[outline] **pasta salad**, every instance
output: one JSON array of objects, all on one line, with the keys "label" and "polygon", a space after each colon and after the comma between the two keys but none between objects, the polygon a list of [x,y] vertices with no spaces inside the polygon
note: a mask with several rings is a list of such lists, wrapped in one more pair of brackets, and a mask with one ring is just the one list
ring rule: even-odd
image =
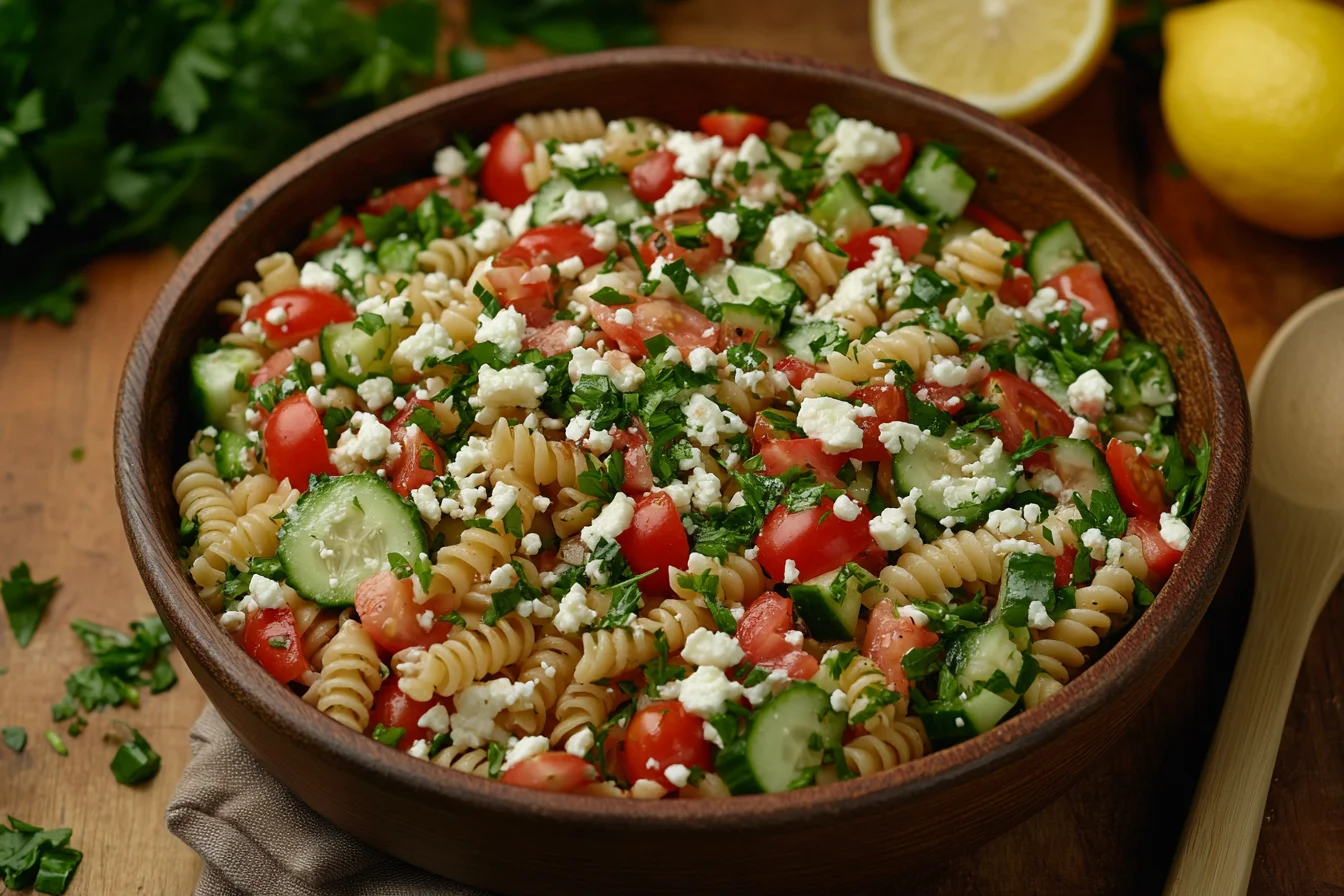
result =
[{"label": "pasta salad", "polygon": [[632,798],[710,798],[790,789],[884,771],[986,730],[1057,695],[1148,605],[1183,553],[1208,470],[1208,439],[1187,456],[1174,436],[1175,383],[1164,351],[1124,328],[1100,267],[1069,220],[1024,232],[972,201],[978,184],[954,149],[821,108],[800,129],[745,112],[708,113],[691,132],[640,117],[607,121],[592,108],[525,115],[476,146],[460,136],[433,158],[433,176],[378,191],[352,210],[333,207],[299,247],[258,261],[256,278],[219,306],[229,331],[190,359],[191,390],[202,423],[172,484],[181,512],[182,563],[224,629],[272,675],[336,722],[430,763],[531,788]]}]

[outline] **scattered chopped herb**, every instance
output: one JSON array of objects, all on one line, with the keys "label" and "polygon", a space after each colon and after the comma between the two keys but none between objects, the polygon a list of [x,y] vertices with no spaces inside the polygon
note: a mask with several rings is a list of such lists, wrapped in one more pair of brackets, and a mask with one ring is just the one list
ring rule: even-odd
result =
[{"label": "scattered chopped herb", "polygon": [[82,859],[82,852],[67,847],[71,837],[71,830],[67,828],[46,830],[19,820],[12,815],[8,817],[9,826],[0,825],[0,877],[8,889],[16,892],[32,887],[38,892],[58,896],[64,892]]},{"label": "scattered chopped herb", "polygon": [[21,753],[25,749],[27,741],[27,731],[22,727],[14,726],[0,729],[0,738],[7,747],[16,753]]},{"label": "scattered chopped herb", "polygon": [[132,785],[153,779],[161,769],[161,758],[144,738],[138,730],[124,723],[118,722],[118,726],[124,729],[129,740],[121,744],[113,758],[110,768],[116,780],[123,785]]},{"label": "scattered chopped herb", "polygon": [[25,647],[30,643],[46,609],[58,586],[58,578],[37,582],[33,580],[27,563],[21,562],[11,570],[8,579],[0,579],[0,597],[5,607],[11,629],[20,647]]},{"label": "scattered chopped herb", "polygon": [[371,738],[380,743],[390,747],[396,747],[407,730],[402,727],[394,727],[390,728],[386,727],[381,723],[377,723],[374,728],[371,734]]},{"label": "scattered chopped herb", "polygon": [[65,757],[69,755],[68,749],[64,742],[58,734],[49,729],[44,732],[44,737],[53,750],[60,756]]}]

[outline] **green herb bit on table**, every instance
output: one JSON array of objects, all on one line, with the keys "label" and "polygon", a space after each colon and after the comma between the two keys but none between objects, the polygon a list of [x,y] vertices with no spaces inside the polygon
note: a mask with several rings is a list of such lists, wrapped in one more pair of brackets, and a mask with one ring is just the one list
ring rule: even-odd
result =
[{"label": "green herb bit on table", "polygon": [[68,847],[72,831],[68,828],[45,830],[40,827],[23,822],[8,815],[9,826],[0,825],[0,876],[9,890],[16,891],[32,888],[41,893],[57,896],[64,893],[83,857],[82,851]]},{"label": "green herb bit on table", "polygon": [[20,647],[25,647],[30,643],[48,605],[58,586],[58,581],[56,577],[43,581],[33,581],[27,562],[21,562],[12,569],[8,579],[0,579],[0,598],[4,604],[11,628]]}]

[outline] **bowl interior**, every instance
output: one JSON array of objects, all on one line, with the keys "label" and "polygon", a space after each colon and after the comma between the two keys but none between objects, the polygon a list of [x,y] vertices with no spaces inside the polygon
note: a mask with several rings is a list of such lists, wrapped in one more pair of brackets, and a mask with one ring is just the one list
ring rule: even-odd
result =
[{"label": "bowl interior", "polygon": [[[1038,137],[925,90],[885,78],[757,54],[661,47],[556,60],[435,89],[356,123],[310,147],[257,183],[217,220],[185,257],[151,312],[128,361],[118,420],[118,485],[132,548],[160,612],[199,672],[246,701],[268,726],[325,753],[335,752],[367,774],[432,797],[503,806],[568,820],[605,818],[613,824],[710,826],[739,823],[769,811],[776,820],[836,812],[861,800],[911,799],[929,788],[946,787],[1021,756],[1093,714],[1142,674],[1169,666],[1202,614],[1231,554],[1241,518],[1248,463],[1248,423],[1240,376],[1225,332],[1205,294],[1155,230],[1127,203]],[[475,141],[522,112],[592,104],[607,116],[648,115],[688,128],[708,109],[736,106],[801,125],[815,103],[828,103],[843,114],[955,145],[980,184],[975,200],[1023,229],[1039,229],[1065,216],[1072,219],[1104,271],[1129,325],[1168,348],[1181,394],[1181,434],[1186,443],[1206,431],[1214,441],[1208,501],[1200,515],[1186,557],[1156,602],[1110,652],[1050,703],[962,744],[886,773],[823,788],[742,800],[634,805],[527,793],[432,768],[332,724],[271,680],[221,632],[174,561],[178,517],[169,486],[190,434],[185,366],[198,338],[218,335],[214,304],[251,276],[255,260],[303,240],[310,222],[332,206],[426,171],[433,153],[461,131]]]}]

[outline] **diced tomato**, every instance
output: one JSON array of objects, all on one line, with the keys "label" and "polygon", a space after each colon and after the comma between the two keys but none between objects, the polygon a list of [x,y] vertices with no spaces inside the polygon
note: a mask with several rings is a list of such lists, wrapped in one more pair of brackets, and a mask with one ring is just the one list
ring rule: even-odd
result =
[{"label": "diced tomato", "polygon": [[660,149],[644,156],[630,172],[629,179],[631,190],[641,201],[651,203],[664,196],[679,176],[675,169],[676,155],[668,150]]},{"label": "diced tomato", "polygon": [[[1017,229],[986,209],[973,203],[969,203],[964,211],[964,216],[978,224],[1003,240],[1025,247],[1026,243],[1025,236]],[[1024,253],[1020,251],[1010,259],[1010,263],[1017,268],[1022,268],[1024,264]]]},{"label": "diced tomato", "polygon": [[513,124],[505,124],[498,128],[489,139],[489,151],[483,161],[479,176],[480,189],[486,198],[510,207],[524,203],[531,194],[523,174],[523,167],[533,161],[533,145],[530,139]]},{"label": "diced tomato", "polygon": [[1182,556],[1182,552],[1172,547],[1160,536],[1160,523],[1156,520],[1140,517],[1130,518],[1127,530],[1127,535],[1136,535],[1141,539],[1143,557],[1148,567],[1148,576],[1143,580],[1151,589],[1156,590],[1165,582]]},{"label": "diced tomato", "polygon": [[789,643],[785,636],[794,629],[792,600],[772,592],[766,592],[751,603],[737,626],[736,637],[748,661],[762,668],[783,670],[792,680],[809,679],[820,669],[818,661],[800,648]]},{"label": "diced tomato", "polygon": [[[994,371],[976,387],[978,394],[999,406],[991,415],[1000,425],[999,437],[1007,451],[1014,452],[1020,447],[1026,433],[1030,432],[1037,438],[1066,437],[1072,432],[1072,419],[1043,390],[1031,383],[1005,371]],[[1028,470],[1043,469],[1048,463],[1045,453],[1036,453],[1023,462]]]},{"label": "diced tomato", "polygon": [[647,265],[652,265],[659,256],[671,261],[682,259],[690,270],[697,274],[703,273],[724,257],[723,241],[715,238],[706,240],[705,245],[694,249],[688,249],[677,244],[671,233],[675,227],[704,220],[700,210],[692,209],[676,213],[653,220],[653,230],[639,247],[640,256]]},{"label": "diced tomato", "polygon": [[282,349],[271,356],[249,377],[249,385],[255,387],[271,380],[282,376],[293,364],[294,354],[290,349]]},{"label": "diced tomato", "polygon": [[475,183],[465,178],[450,179],[443,177],[433,177],[414,181],[385,191],[377,196],[371,197],[357,210],[363,214],[383,216],[398,206],[412,212],[431,194],[436,193],[443,196],[459,211],[467,211],[474,203],[476,194]]},{"label": "diced tomato", "polygon": [[[490,284],[491,290],[502,305],[512,308],[524,316],[529,327],[540,328],[548,326],[553,321],[554,311],[552,300],[554,288],[551,277],[540,268],[531,268],[523,264],[495,264],[485,275]],[[539,270],[540,274],[532,274],[532,270]]]},{"label": "diced tomato", "polygon": [[689,561],[690,549],[689,540],[672,497],[665,492],[648,492],[636,498],[633,518],[629,527],[616,538],[623,555],[636,575],[652,570],[653,574],[641,582],[641,590],[654,594],[670,593],[669,567],[685,569]]},{"label": "diced tomato", "polygon": [[706,771],[712,769],[710,747],[703,734],[704,721],[693,715],[677,700],[665,700],[653,703],[635,713],[629,725],[625,747],[625,770],[628,781],[650,780],[669,790],[676,790],[663,774],[669,765],[679,764],[689,768],[697,766]]},{"label": "diced tomato", "polygon": [[[314,289],[299,287],[277,293],[250,307],[243,319],[258,322],[268,342],[276,346],[293,346],[303,340],[316,336],[326,324],[353,321],[356,316],[353,307],[337,295]],[[277,309],[284,314],[283,323],[273,324],[267,317]]]},{"label": "diced tomato", "polygon": [[850,396],[855,400],[874,409],[877,414],[866,417],[859,417],[856,421],[863,432],[863,446],[842,456],[863,461],[887,461],[891,455],[881,440],[880,427],[882,423],[909,420],[904,393],[892,385],[879,384],[862,387]]},{"label": "diced tomato", "polygon": [[874,540],[865,550],[855,557],[853,561],[874,575],[878,575],[887,564],[887,552],[880,547]]},{"label": "diced tomato", "polygon": [[388,475],[395,490],[404,497],[417,488],[429,484],[435,477],[443,475],[446,461],[442,450],[426,432],[418,426],[412,431],[408,425],[410,416],[417,408],[424,407],[432,416],[432,410],[428,402],[411,397],[390,425],[393,439],[401,448],[401,454],[388,465]]},{"label": "diced tomato", "polygon": [[1106,457],[1120,502],[1127,515],[1144,517],[1155,520],[1168,508],[1165,493],[1165,482],[1162,473],[1151,466],[1146,457],[1140,455],[1134,445],[1112,438],[1106,450]]},{"label": "diced tomato", "polygon": [[523,234],[510,246],[499,254],[497,262],[501,264],[519,263],[531,267],[538,265],[554,266],[571,257],[579,257],[587,267],[605,260],[606,254],[595,248],[592,235],[577,223],[558,223],[544,225],[530,229]]},{"label": "diced tomato", "polygon": [[451,712],[453,707],[452,698],[435,695],[430,701],[424,702],[413,700],[401,691],[398,685],[398,677],[395,673],[387,679],[376,693],[366,731],[372,731],[379,723],[386,729],[401,728],[405,731],[396,746],[404,752],[409,751],[417,740],[431,741],[436,734],[433,730],[423,727],[418,723],[424,714],[437,705],[442,705]]},{"label": "diced tomato", "polygon": [[390,654],[414,646],[424,647],[443,642],[453,630],[452,623],[435,619],[427,630],[420,624],[419,617],[428,611],[434,618],[449,613],[457,608],[458,600],[448,593],[436,595],[422,604],[414,602],[414,585],[411,578],[399,579],[390,570],[378,573],[362,581],[356,589],[355,605],[363,627],[380,646]]},{"label": "diced tomato", "polygon": [[1015,271],[1013,275],[1004,279],[997,291],[998,298],[1010,306],[1019,307],[1027,305],[1034,296],[1036,291],[1031,276],[1024,271]]},{"label": "diced tomato", "polygon": [[1106,330],[1118,330],[1120,324],[1118,310],[1103,278],[1100,266],[1095,262],[1088,261],[1080,263],[1064,271],[1047,281],[1043,286],[1055,288],[1061,298],[1071,303],[1076,301],[1083,306],[1083,320],[1089,324],[1104,321]]},{"label": "diced tomato", "polygon": [[955,414],[963,410],[965,397],[972,389],[968,386],[949,386],[934,382],[919,381],[912,387],[916,397],[933,405],[946,413]]},{"label": "diced tomato", "polygon": [[1055,559],[1055,577],[1054,581],[1055,587],[1065,587],[1071,584],[1074,566],[1077,554],[1077,548],[1071,545],[1064,545],[1061,552]]},{"label": "diced tomato", "polygon": [[765,138],[770,121],[765,117],[757,114],[737,111],[710,112],[699,118],[699,129],[709,136],[719,136],[726,147],[739,147],[749,136],[754,135],[761,139]]},{"label": "diced tomato", "polygon": [[764,415],[758,415],[753,422],[751,436],[754,450],[759,453],[765,444],[777,440],[788,440],[792,438],[792,434],[784,430],[777,429]]},{"label": "diced tomato", "polygon": [[932,646],[938,642],[938,636],[914,623],[911,619],[897,615],[892,601],[886,597],[872,609],[864,639],[862,652],[881,669],[891,687],[908,696],[909,684],[902,665],[902,659],[911,649]]},{"label": "diced tomato", "polygon": [[587,785],[595,782],[599,777],[597,769],[584,759],[562,752],[548,752],[523,760],[505,771],[500,779],[504,783],[531,789],[561,793],[572,793]]},{"label": "diced tomato", "polygon": [[284,685],[297,680],[310,670],[310,665],[304,654],[293,611],[288,606],[277,608],[260,608],[248,614],[245,623],[243,642],[246,652],[261,665],[274,678]]},{"label": "diced tomato", "polygon": [[804,382],[820,371],[818,367],[796,356],[787,356],[774,363],[773,369],[783,372],[795,389],[801,388]]},{"label": "diced tomato", "polygon": [[551,357],[562,354],[572,349],[569,343],[569,329],[574,325],[572,320],[558,320],[540,329],[534,330],[524,337],[522,344],[524,350],[536,349],[546,357]]},{"label": "diced tomato", "polygon": [[902,259],[908,261],[920,253],[928,239],[928,228],[923,223],[897,226],[879,226],[857,233],[839,247],[850,257],[846,267],[851,271],[865,266],[872,258],[877,248],[871,243],[874,238],[883,237],[890,239],[895,249]]},{"label": "diced tomato", "polygon": [[[620,349],[633,357],[643,357],[646,353],[644,341],[660,334],[667,336],[685,356],[695,348],[702,347],[717,349],[719,328],[698,311],[679,301],[668,299],[652,299],[635,304],[613,307],[590,301],[592,316],[606,335],[615,341]],[[622,308],[630,310],[633,316],[632,324],[623,324],[617,318],[617,312]]]},{"label": "diced tomato", "polygon": [[829,454],[824,451],[823,443],[819,439],[803,438],[802,439],[770,440],[761,445],[760,450],[766,475],[781,476],[792,469],[800,467],[810,468],[815,474],[818,481],[837,486],[841,485],[837,474],[846,461],[846,456]]},{"label": "diced tomato", "polygon": [[909,135],[902,133],[898,135],[901,149],[889,160],[883,163],[870,165],[857,173],[856,178],[861,185],[878,184],[891,193],[898,193],[907,172],[914,158],[914,140]]},{"label": "diced tomato", "polygon": [[337,246],[347,233],[351,234],[352,245],[359,246],[365,242],[365,236],[362,224],[356,216],[342,214],[334,224],[317,236],[306,240],[295,250],[295,257],[300,260],[306,260]]},{"label": "diced tomato", "polygon": [[265,460],[270,475],[277,480],[289,480],[291,487],[302,492],[307,490],[310,476],[318,474],[336,475],[338,471],[331,462],[324,429],[318,414],[304,393],[296,393],[278,403],[265,425],[263,439]]},{"label": "diced tomato", "polygon": [[650,491],[654,483],[648,451],[649,438],[643,424],[636,419],[633,424],[634,433],[628,430],[616,429],[612,430],[613,448],[623,451],[623,463],[625,479],[623,490],[631,494]]},{"label": "diced tomato", "polygon": [[760,562],[773,578],[780,580],[784,578],[786,562],[792,560],[797,570],[799,581],[805,581],[841,566],[866,549],[873,542],[868,527],[871,515],[865,507],[860,507],[858,517],[851,521],[843,520],[833,512],[833,501],[824,498],[816,507],[790,514],[783,505],[778,506],[767,516],[757,540]]}]

